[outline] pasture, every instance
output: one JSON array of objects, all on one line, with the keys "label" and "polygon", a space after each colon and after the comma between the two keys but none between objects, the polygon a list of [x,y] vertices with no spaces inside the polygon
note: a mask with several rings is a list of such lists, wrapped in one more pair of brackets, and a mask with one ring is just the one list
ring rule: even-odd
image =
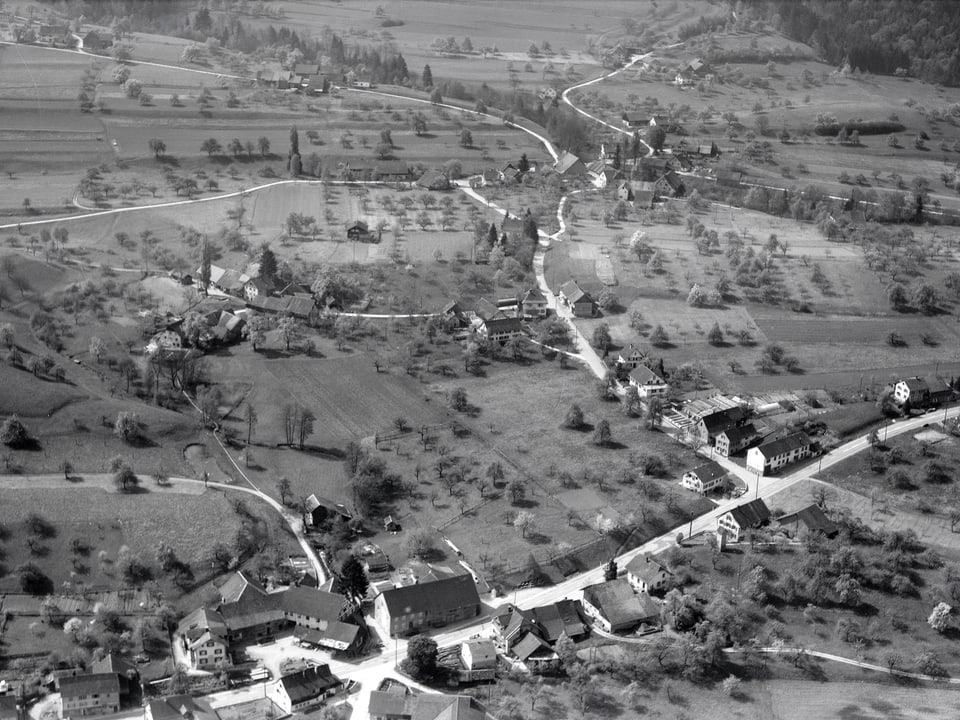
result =
[{"label": "pasture", "polygon": [[[0,489],[0,523],[9,534],[4,544],[6,572],[0,578],[0,590],[19,591],[13,568],[25,562],[34,562],[50,577],[56,588],[69,580],[90,589],[113,589],[121,583],[114,566],[118,551],[124,544],[149,564],[153,564],[156,545],[160,542],[168,543],[183,561],[191,564],[198,576],[205,575],[211,547],[233,536],[241,523],[222,492],[208,491],[203,494],[151,493],[147,484],[143,492],[123,494],[98,488],[85,488],[82,481],[70,488]],[[23,521],[29,512],[38,512],[52,523],[56,534],[41,541],[41,546],[31,551],[26,542],[31,536]],[[70,546],[75,537],[85,542],[90,550],[73,564]],[[102,561],[98,557],[101,550],[107,553]]]},{"label": "pasture", "polygon": [[247,387],[246,402],[255,407],[260,417],[256,434],[257,442],[269,444],[285,442],[282,415],[285,405],[299,403],[313,411],[317,417],[314,434],[308,440],[309,445],[324,447],[341,447],[350,441],[390,430],[395,417],[404,417],[411,426],[440,422],[446,415],[442,399],[434,397],[427,389],[398,371],[377,373],[372,356],[358,351],[341,353],[339,357],[311,359],[285,358],[270,359],[263,354],[255,354],[244,345],[236,348],[233,357],[210,357],[212,374],[223,384],[235,383]]},{"label": "pasture", "polygon": [[[752,389],[823,387],[822,382],[847,384],[839,376],[831,379],[822,374],[867,368],[884,378],[904,365],[935,363],[943,358],[943,347],[960,339],[954,297],[944,286],[946,275],[956,270],[958,259],[950,237],[943,229],[915,227],[914,241],[925,246],[940,245],[937,256],[922,263],[914,283],[927,282],[938,290],[938,311],[931,315],[891,310],[887,298],[890,278],[868,268],[860,246],[826,241],[812,225],[741,209],[735,212],[715,204],[694,213],[677,202],[677,222],[667,223],[662,211],[630,213],[625,221],[602,224],[602,210],[614,208],[615,199],[608,195],[605,200],[581,201],[572,206],[576,217],[562,242],[555,243],[546,257],[545,276],[553,289],[572,277],[595,295],[603,289],[597,269],[601,259],[609,259],[617,284],[612,288],[624,310],[596,319],[578,319],[588,337],[600,323],[608,324],[616,346],[645,339],[658,324],[664,326],[670,343],[653,351],[669,364],[687,362],[693,356],[715,384],[733,391]],[[747,297],[751,289],[738,284],[726,254],[732,233],[753,253],[760,253],[772,234],[788,248],[776,250],[769,265],[779,298],[762,302],[760,297]],[[768,342],[776,342],[800,360],[801,376],[781,372],[768,380],[755,374],[754,363],[761,347]],[[688,291],[695,284],[708,291],[723,277],[732,282],[726,301],[718,306],[693,307],[686,303]],[[698,249],[680,218],[682,210],[718,234],[721,245],[713,250]],[[629,239],[637,230],[645,233],[644,240],[660,259],[661,269],[652,270],[629,249]],[[706,335],[716,322],[724,334],[724,343],[711,346]],[[644,324],[638,329],[630,326],[632,312],[641,312]],[[892,346],[886,339],[890,332],[899,333],[904,345]],[[737,342],[741,330],[750,333],[750,343]],[[793,311],[803,302],[806,312]]]}]

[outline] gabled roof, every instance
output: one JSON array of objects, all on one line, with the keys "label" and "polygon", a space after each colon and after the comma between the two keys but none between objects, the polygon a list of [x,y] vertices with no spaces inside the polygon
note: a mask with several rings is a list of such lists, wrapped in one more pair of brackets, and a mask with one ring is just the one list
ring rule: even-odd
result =
[{"label": "gabled roof", "polygon": [[450,183],[446,175],[439,171],[427,171],[419,178],[414,182],[418,186],[427,189],[445,188],[449,187]]},{"label": "gabled roof", "polygon": [[365,233],[369,231],[369,226],[365,221],[359,220],[355,220],[346,224],[346,230],[358,229],[362,232]]},{"label": "gabled roof", "polygon": [[432,693],[412,694],[383,691],[372,691],[370,697],[368,712],[370,717],[381,717],[385,716],[399,718],[406,720],[484,720],[492,717],[479,702],[469,696],[437,694]]},{"label": "gabled roof", "polygon": [[471,605],[479,607],[480,599],[472,575],[466,574],[423,584],[416,584],[384,591],[382,597],[390,616],[400,616],[420,612],[433,616],[442,615],[449,611]]},{"label": "gabled roof", "polygon": [[641,349],[638,345],[631,343],[621,349],[618,353],[618,357],[624,358],[628,358],[633,355],[637,354],[642,357],[646,357],[646,352]]},{"label": "gabled roof", "polygon": [[526,291],[521,301],[522,303],[533,302],[546,302],[546,298],[538,287],[534,287]]},{"label": "gabled roof", "polygon": [[279,606],[279,598],[275,595],[268,595],[260,584],[242,572],[238,572],[218,589],[223,599],[218,611],[228,629],[232,630],[266,622],[283,616]]},{"label": "gabled roof", "polygon": [[137,672],[135,665],[128,660],[113,653],[109,653],[103,659],[92,662],[89,669],[93,673],[114,673],[120,675],[126,676]]},{"label": "gabled roof", "polygon": [[559,292],[566,298],[567,302],[575,304],[584,300],[592,302],[592,298],[583,290],[580,287],[575,280],[569,280],[561,286]]},{"label": "gabled roof", "polygon": [[728,473],[717,461],[710,461],[696,468],[690,472],[703,482],[707,482],[724,476]]},{"label": "gabled roof", "polygon": [[484,320],[484,324],[488,332],[520,332],[522,329],[522,319],[514,317],[497,317]]},{"label": "gabled roof", "polygon": [[360,629],[358,626],[339,621],[331,621],[322,629],[316,629],[300,626],[294,627],[294,636],[310,644],[342,650],[349,648],[353,644]]},{"label": "gabled roof", "polygon": [[98,694],[102,695],[114,693],[119,695],[120,690],[119,679],[117,673],[99,673],[60,678],[59,683],[62,698],[77,698],[81,696]]},{"label": "gabled roof", "polygon": [[338,514],[347,519],[352,518],[352,514],[343,504],[334,502],[324,497],[312,494],[306,498],[305,505],[308,512],[312,512],[319,508],[324,508],[330,512]]},{"label": "gabled roof", "polygon": [[675,190],[685,186],[682,180],[674,171],[670,170],[663,175],[663,178],[672,189]]},{"label": "gabled roof", "polygon": [[474,663],[488,663],[496,660],[496,648],[494,644],[491,640],[479,639],[465,641],[463,645],[469,648],[471,657]]},{"label": "gabled roof", "polygon": [[533,632],[528,632],[520,641],[511,648],[511,653],[521,661],[524,662],[534,655],[545,655],[550,656],[554,654],[553,648]]},{"label": "gabled roof", "polygon": [[613,627],[638,623],[658,613],[655,609],[653,613],[649,612],[650,608],[645,608],[625,577],[589,586],[584,589],[584,600],[597,608]]},{"label": "gabled roof", "polygon": [[410,171],[406,162],[402,160],[384,160],[377,162],[374,166],[374,174],[379,175],[396,175],[405,176],[409,175]]},{"label": "gabled roof", "polygon": [[315,311],[316,307],[315,303],[312,297],[288,297],[286,304],[286,311],[298,318],[307,318]]},{"label": "gabled roof", "polygon": [[658,376],[654,371],[644,365],[640,365],[629,373],[629,378],[634,382],[640,385],[659,385],[664,384],[663,379]]},{"label": "gabled roof", "polygon": [[533,608],[533,614],[543,631],[543,639],[551,643],[555,642],[563,633],[572,638],[578,637],[586,633],[587,629],[580,617],[575,604],[573,600],[562,600],[550,605]]},{"label": "gabled roof", "polygon": [[816,504],[812,504],[795,512],[783,515],[776,519],[782,525],[788,525],[798,523],[802,523],[810,532],[819,532],[829,537],[837,533],[839,528],[836,523],[829,519],[824,512],[821,507]]},{"label": "gabled roof", "polygon": [[190,613],[181,620],[177,628],[177,634],[182,635],[192,642],[209,632],[216,637],[225,638],[226,634],[226,627],[220,614],[213,610],[205,607],[200,607]]},{"label": "gabled roof", "polygon": [[345,596],[338,594],[297,587],[292,587],[280,594],[280,607],[284,612],[302,615],[315,619],[331,621],[336,621],[340,619],[342,614],[349,605]]},{"label": "gabled roof", "polygon": [[759,446],[756,448],[764,458],[770,458],[802,448],[810,445],[810,440],[805,433],[798,432],[777,440],[772,441]]},{"label": "gabled roof", "polygon": [[638,555],[629,562],[625,568],[626,572],[639,578],[649,586],[656,580],[656,576],[661,572],[672,575],[668,569],[653,559],[648,555]]},{"label": "gabled roof", "polygon": [[307,76],[318,75],[320,72],[320,64],[304,63],[298,63],[294,66],[293,71],[296,75]]},{"label": "gabled roof", "polygon": [[262,277],[257,277],[249,280],[244,284],[256,288],[259,294],[264,295],[273,290],[273,283]]},{"label": "gabled roof", "polygon": [[734,508],[730,511],[731,516],[740,528],[745,528],[757,526],[766,522],[771,516],[770,510],[762,499],[755,499],[755,500],[745,503]]},{"label": "gabled roof", "polygon": [[746,439],[759,436],[759,432],[752,422],[741,426],[735,426],[727,428],[718,433],[718,435],[725,435],[731,444],[736,444]]},{"label": "gabled roof", "polygon": [[155,720],[184,720],[188,718],[192,720],[218,720],[219,716],[213,709],[206,700],[199,698],[194,698],[188,695],[174,695],[159,699],[150,700],[147,704],[151,717]]},{"label": "gabled roof", "polygon": [[559,158],[555,169],[561,175],[566,173],[577,167],[578,164],[585,169],[585,167],[579,157],[567,151],[564,151]]},{"label": "gabled roof", "polygon": [[327,663],[310,667],[292,674],[280,677],[280,683],[294,706],[322,696],[329,690],[343,684],[341,680],[333,675]]},{"label": "gabled roof", "polygon": [[645,113],[633,111],[623,112],[622,118],[631,124],[647,124],[651,117]]},{"label": "gabled roof", "polygon": [[742,421],[746,418],[747,414],[742,408],[737,406],[718,410],[707,415],[703,415],[700,419],[711,434],[730,427]]}]

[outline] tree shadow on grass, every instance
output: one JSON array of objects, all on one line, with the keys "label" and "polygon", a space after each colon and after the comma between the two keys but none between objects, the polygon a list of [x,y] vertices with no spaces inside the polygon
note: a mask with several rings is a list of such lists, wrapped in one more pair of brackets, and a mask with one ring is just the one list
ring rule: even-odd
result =
[{"label": "tree shadow on grass", "polygon": [[552,538],[540,532],[527,532],[525,539],[530,543],[536,545],[544,545],[552,543]]},{"label": "tree shadow on grass", "polygon": [[512,505],[519,508],[531,508],[538,507],[540,503],[534,500],[526,498],[522,498],[524,499],[519,499],[513,502]]}]

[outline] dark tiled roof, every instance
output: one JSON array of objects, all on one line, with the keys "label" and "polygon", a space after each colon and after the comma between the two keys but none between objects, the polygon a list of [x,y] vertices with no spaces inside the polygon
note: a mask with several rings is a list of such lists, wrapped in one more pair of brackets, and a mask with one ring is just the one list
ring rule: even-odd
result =
[{"label": "dark tiled roof", "polygon": [[525,661],[532,656],[536,654],[552,654],[553,650],[545,641],[532,632],[528,632],[511,650],[512,654],[520,660]]},{"label": "dark tiled roof", "polygon": [[308,643],[325,647],[334,646],[350,647],[354,642],[359,631],[358,626],[338,621],[327,622],[326,628],[316,629],[299,626],[294,629],[294,636]]},{"label": "dark tiled roof", "polygon": [[502,332],[520,332],[522,329],[522,322],[520,318],[510,317],[492,318],[484,321],[484,324],[488,331],[493,333]]},{"label": "dark tiled roof", "polygon": [[557,163],[556,170],[559,174],[564,174],[577,167],[578,164],[585,169],[585,167],[577,156],[569,152],[564,152],[559,159]]},{"label": "dark tiled roof", "polygon": [[644,365],[640,365],[631,371],[629,375],[630,379],[641,385],[659,384],[663,384],[664,381],[652,370]]},{"label": "dark tiled roof", "polygon": [[741,407],[731,407],[700,417],[709,432],[712,434],[731,427],[743,421],[746,417],[746,413]]},{"label": "dark tiled roof", "polygon": [[544,302],[547,300],[539,288],[535,287],[527,290],[522,299],[522,303],[531,302]]},{"label": "dark tiled roof", "polygon": [[717,461],[710,461],[696,468],[690,472],[703,482],[707,482],[724,476],[728,473]]},{"label": "dark tiled roof", "polygon": [[771,516],[770,510],[762,499],[756,499],[749,502],[733,508],[730,512],[732,517],[740,528],[745,528],[757,526],[766,522]]},{"label": "dark tiled roof", "polygon": [[175,695],[159,699],[151,700],[148,704],[153,720],[183,720],[188,717],[197,720],[217,720],[219,716],[205,700],[187,695]]},{"label": "dark tiled roof", "polygon": [[794,433],[783,438],[766,443],[757,448],[762,455],[766,458],[772,458],[810,445],[810,441],[805,433]]},{"label": "dark tiled roof", "polygon": [[590,298],[579,286],[574,280],[569,280],[561,286],[559,291],[566,299],[570,303],[575,303],[585,297]]},{"label": "dark tiled roof", "polygon": [[659,563],[646,555],[639,555],[629,562],[625,569],[629,573],[639,578],[649,586],[656,581],[656,576],[662,571],[669,575],[673,574]]},{"label": "dark tiled roof", "polygon": [[445,614],[447,611],[473,605],[479,607],[480,601],[476,586],[471,575],[463,575],[425,584],[418,584],[387,590],[381,595],[391,616],[401,616],[419,612],[425,612],[432,616]]},{"label": "dark tiled roof", "polygon": [[348,605],[347,599],[342,595],[315,590],[293,587],[279,594],[280,598],[280,606],[284,612],[302,615],[319,620],[336,621],[340,619],[342,614]]},{"label": "dark tiled roof", "polygon": [[639,622],[650,617],[646,612],[642,604],[625,577],[609,581],[590,586],[584,589],[584,599],[599,610],[612,626],[621,626]]},{"label": "dark tiled roof", "polygon": [[324,665],[313,666],[292,674],[281,677],[280,681],[292,704],[296,705],[319,697],[331,689],[342,685],[342,681],[331,673],[329,665]]},{"label": "dark tiled roof", "polygon": [[551,643],[555,642],[563,633],[572,638],[585,634],[587,630],[580,617],[575,603],[570,600],[562,600],[550,605],[534,608],[533,613],[544,634],[544,639]]},{"label": "dark tiled roof", "polygon": [[809,531],[814,532],[820,532],[828,536],[835,534],[838,530],[838,526],[828,518],[822,509],[817,504],[812,504],[793,513],[787,514],[778,518],[778,522],[782,525],[789,525],[799,522],[806,526]]},{"label": "dark tiled roof", "polygon": [[113,653],[110,653],[102,659],[91,663],[90,667],[91,673],[113,673],[126,676],[126,675],[136,673],[136,669],[133,663],[126,659],[118,656]]},{"label": "dark tiled roof", "polygon": [[759,436],[759,431],[751,422],[742,426],[736,426],[728,428],[719,433],[725,435],[731,444],[736,444],[748,438],[753,438]]},{"label": "dark tiled roof", "polygon": [[59,685],[62,698],[77,698],[81,696],[97,694],[103,695],[112,693],[119,694],[120,688],[118,674],[112,673],[99,673],[69,677],[64,677],[59,680]]}]

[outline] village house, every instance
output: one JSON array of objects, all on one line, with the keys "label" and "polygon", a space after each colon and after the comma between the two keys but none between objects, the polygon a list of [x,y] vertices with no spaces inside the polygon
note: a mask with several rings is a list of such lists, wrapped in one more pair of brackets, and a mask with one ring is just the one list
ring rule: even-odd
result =
[{"label": "village house", "polygon": [[61,678],[59,682],[60,702],[60,717],[83,717],[120,712],[120,685],[117,673],[96,673]]},{"label": "village house", "polygon": [[619,350],[616,356],[615,362],[618,367],[623,369],[632,370],[640,366],[648,355],[637,345],[631,343]]},{"label": "village house", "polygon": [[446,191],[451,189],[452,185],[447,175],[442,172],[434,170],[429,170],[422,175],[416,180],[415,185],[425,190],[432,191]]},{"label": "village house", "polygon": [[625,569],[627,581],[637,592],[646,593],[658,593],[663,591],[672,578],[672,573],[648,555],[638,555],[629,562]]},{"label": "village house", "polygon": [[727,472],[718,462],[712,461],[686,472],[683,476],[681,483],[684,488],[703,495],[718,489],[723,489],[727,483]]},{"label": "village house", "polygon": [[370,720],[493,720],[493,718],[477,700],[470,696],[433,693],[420,693],[416,694],[391,691],[375,691],[371,691],[368,711]]},{"label": "village house", "polygon": [[541,318],[546,317],[549,311],[548,301],[540,289],[535,286],[525,292],[521,300],[521,305],[522,313],[525,317],[536,318]]},{"label": "village house", "polygon": [[654,182],[654,192],[656,196],[663,197],[682,198],[685,194],[685,186],[680,176],[675,172],[671,170],[660,177]]},{"label": "village house", "polygon": [[90,673],[97,674],[105,674],[112,673],[117,675],[119,683],[121,702],[128,701],[132,687],[136,685],[139,679],[139,672],[134,664],[128,660],[114,653],[109,653],[102,658],[91,662],[89,669]]},{"label": "village house", "polygon": [[411,181],[411,172],[409,167],[405,161],[401,160],[383,160],[378,162],[374,165],[373,172],[374,179],[381,182],[405,183]]},{"label": "village house", "polygon": [[649,182],[655,182],[672,170],[669,159],[663,157],[651,156],[640,158],[638,166],[635,171],[638,180]]},{"label": "village house", "polygon": [[274,288],[273,283],[263,278],[257,277],[247,281],[243,287],[243,292],[244,298],[248,303],[258,299],[269,297]]},{"label": "village house", "polygon": [[218,669],[232,664],[227,637],[227,628],[221,616],[217,612],[201,606],[183,618],[178,625],[175,635],[187,657],[192,668],[203,670]]},{"label": "village house", "polygon": [[563,600],[552,604],[524,610],[511,604],[491,621],[497,646],[506,654],[512,656],[526,665],[528,669],[542,669],[552,664],[557,659],[552,647],[563,634],[575,641],[587,635],[588,629],[579,612],[576,602],[569,600]]},{"label": "village house", "polygon": [[656,126],[657,122],[656,117],[645,113],[634,111],[627,111],[622,114],[622,119],[623,123],[626,127],[633,128]]},{"label": "village house", "polygon": [[308,525],[313,528],[319,527],[327,522],[339,519],[340,521],[349,522],[352,518],[352,514],[342,503],[337,503],[315,494],[312,494],[306,498],[305,507],[307,514]]},{"label": "village house", "polygon": [[462,643],[460,650],[460,657],[465,676],[460,680],[468,682],[487,680],[493,680],[495,676],[497,661],[496,647],[492,641],[487,639],[474,639]]},{"label": "village house", "polygon": [[350,241],[364,241],[368,239],[370,234],[369,227],[367,223],[361,220],[355,220],[346,224],[345,228],[347,239]]},{"label": "village house", "polygon": [[756,499],[733,508],[718,518],[718,532],[722,532],[734,542],[739,542],[744,536],[747,530],[759,528],[767,524],[771,516],[770,510],[762,499]]},{"label": "village house", "polygon": [[893,398],[896,403],[902,407],[922,409],[937,406],[952,399],[954,392],[950,386],[938,376],[928,378],[915,377],[898,380],[894,386]]},{"label": "village house", "polygon": [[477,330],[478,335],[490,342],[497,342],[502,344],[511,339],[522,335],[523,331],[523,325],[521,319],[514,317],[495,317],[490,319],[482,320]]},{"label": "village house", "polygon": [[348,654],[356,651],[363,637],[359,627],[342,621],[352,612],[352,607],[344,596],[319,590],[295,587],[281,592],[267,593],[261,585],[242,572],[237,572],[219,588],[220,602],[215,608],[202,607],[191,613],[180,622],[175,634],[175,642],[179,642],[194,669],[216,668],[231,664],[230,651],[233,646],[249,644],[272,638],[278,633],[293,626],[314,631],[310,637],[314,644]]},{"label": "village house", "polygon": [[626,201],[633,202],[634,206],[643,209],[652,209],[657,198],[655,183],[647,181],[635,181],[625,180],[618,185],[616,191],[618,199]]},{"label": "village house", "polygon": [[730,457],[748,448],[760,439],[762,435],[753,423],[746,424],[725,429],[715,434],[714,448],[721,456]]},{"label": "village house", "polygon": [[82,36],[82,47],[85,51],[96,52],[106,49],[112,44],[110,39],[102,35],[95,30],[91,30]]},{"label": "village house", "polygon": [[425,584],[418,584],[386,590],[377,597],[374,604],[375,619],[393,636],[412,634],[425,628],[440,627],[451,623],[476,617],[480,614],[480,599],[471,574],[465,574]]},{"label": "village house", "polygon": [[787,465],[801,460],[811,455],[811,441],[805,433],[798,432],[777,440],[771,441],[749,449],[746,458],[746,467],[759,475],[763,475],[777,471]]},{"label": "village house", "polygon": [[586,167],[582,161],[575,155],[565,150],[560,156],[556,164],[555,169],[558,174],[567,179],[585,176],[588,172]]},{"label": "village house", "polygon": [[693,430],[696,437],[703,445],[714,445],[719,433],[745,424],[749,416],[748,411],[739,406],[733,406],[720,409],[699,416]]},{"label": "village house", "polygon": [[561,286],[559,293],[559,297],[562,303],[568,307],[572,312],[574,316],[581,317],[591,317],[595,316],[597,312],[597,308],[596,304],[590,295],[579,287],[575,280],[569,280]]},{"label": "village house", "polygon": [[333,675],[327,663],[320,665],[313,665],[294,673],[282,676],[274,686],[271,698],[276,705],[287,714],[298,712],[323,704],[327,699],[336,695],[343,686],[343,681]]},{"label": "village house", "polygon": [[147,702],[144,709],[144,720],[219,720],[219,715],[205,699],[193,697],[189,695],[174,695],[158,699],[154,699]]},{"label": "village house", "polygon": [[583,590],[583,608],[585,613],[593,618],[606,632],[625,632],[633,629],[642,623],[655,624],[659,622],[659,605],[646,593],[636,594],[627,578],[619,578],[590,586]]},{"label": "village house", "polygon": [[717,182],[718,186],[736,188],[741,186],[743,179],[743,173],[738,171],[723,169],[725,170],[718,170],[716,174]]},{"label": "village house", "polygon": [[666,394],[669,388],[668,384],[656,373],[651,369],[641,364],[632,370],[628,376],[629,380],[629,384],[637,388],[638,393],[641,398],[645,398],[662,396]]},{"label": "village house", "polygon": [[816,504],[811,504],[794,512],[782,515],[776,519],[777,525],[783,530],[795,538],[803,540],[812,535],[821,534],[826,537],[834,537],[839,531],[838,525],[828,518],[821,507]]}]

